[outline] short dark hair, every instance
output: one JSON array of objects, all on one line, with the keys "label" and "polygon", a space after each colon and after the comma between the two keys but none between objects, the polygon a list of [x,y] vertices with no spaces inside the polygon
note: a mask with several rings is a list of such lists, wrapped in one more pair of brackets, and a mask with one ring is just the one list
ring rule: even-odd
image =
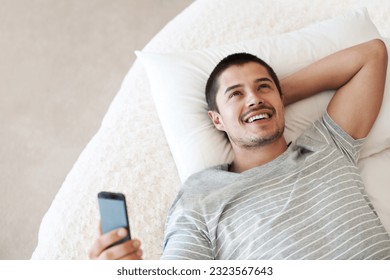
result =
[{"label": "short dark hair", "polygon": [[216,96],[219,88],[219,77],[225,70],[231,66],[237,66],[245,64],[250,62],[254,62],[259,64],[266,68],[267,71],[273,80],[281,96],[282,96],[282,93],[278,77],[272,68],[266,62],[254,55],[247,53],[236,53],[228,56],[221,60],[216,66],[210,75],[206,84],[205,92],[206,96],[206,100],[210,110],[219,112],[216,100]]}]

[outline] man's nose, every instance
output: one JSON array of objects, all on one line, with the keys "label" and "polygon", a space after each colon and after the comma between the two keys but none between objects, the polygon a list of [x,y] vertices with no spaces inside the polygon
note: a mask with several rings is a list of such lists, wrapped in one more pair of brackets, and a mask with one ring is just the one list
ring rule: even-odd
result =
[{"label": "man's nose", "polygon": [[247,106],[250,107],[256,106],[264,103],[264,101],[260,94],[256,92],[252,91],[248,91],[250,92],[247,92]]}]

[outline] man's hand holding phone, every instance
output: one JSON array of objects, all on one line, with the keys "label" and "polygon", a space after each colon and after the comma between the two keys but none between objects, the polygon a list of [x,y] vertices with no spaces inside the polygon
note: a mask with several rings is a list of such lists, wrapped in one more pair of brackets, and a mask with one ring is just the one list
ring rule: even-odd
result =
[{"label": "man's hand holding phone", "polygon": [[89,259],[114,260],[114,259],[121,260],[141,260],[143,253],[141,249],[141,242],[136,239],[132,239],[116,245],[115,246],[111,246],[119,241],[124,239],[128,234],[126,228],[120,228],[111,231],[105,234],[101,234],[97,240],[96,239],[89,252]]},{"label": "man's hand holding phone", "polygon": [[138,260],[142,259],[142,251],[140,248],[141,244],[139,240],[131,239],[130,229],[129,225],[125,198],[123,194],[119,193],[105,192],[100,192],[98,195],[98,199],[101,219],[100,230],[100,236],[94,243],[89,252],[89,257],[92,259],[127,259]]}]

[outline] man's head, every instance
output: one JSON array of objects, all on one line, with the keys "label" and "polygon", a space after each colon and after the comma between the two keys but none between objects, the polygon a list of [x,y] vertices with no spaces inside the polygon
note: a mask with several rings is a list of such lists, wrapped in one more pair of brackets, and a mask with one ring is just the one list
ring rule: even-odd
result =
[{"label": "man's head", "polygon": [[236,53],[230,55],[226,57],[218,63],[210,75],[207,82],[205,92],[206,96],[206,100],[208,104],[210,110],[219,112],[218,106],[216,102],[216,97],[219,87],[219,77],[225,70],[231,66],[239,66],[251,62],[257,63],[265,68],[270,76],[271,76],[281,96],[282,96],[282,92],[278,78],[272,67],[267,64],[266,62],[254,55],[247,53]]},{"label": "man's head", "polygon": [[230,55],[222,60],[215,68],[210,76],[206,86],[206,98],[210,108],[209,115],[217,129],[225,132],[233,146],[251,148],[265,145],[274,141],[283,135],[284,127],[284,110],[281,90],[277,76],[270,66],[260,59],[252,55],[244,53]]}]

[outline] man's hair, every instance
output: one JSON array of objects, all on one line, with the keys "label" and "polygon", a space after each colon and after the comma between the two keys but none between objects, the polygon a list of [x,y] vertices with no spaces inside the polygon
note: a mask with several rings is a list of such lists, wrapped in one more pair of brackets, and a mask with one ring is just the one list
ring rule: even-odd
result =
[{"label": "man's hair", "polygon": [[208,105],[210,110],[219,112],[216,100],[216,96],[219,88],[219,78],[224,71],[231,66],[240,66],[250,62],[254,62],[259,64],[266,68],[267,71],[273,80],[281,96],[282,96],[282,93],[278,77],[277,76],[274,71],[266,62],[254,55],[246,53],[235,53],[237,54],[232,54],[226,57],[218,63],[210,75],[207,82],[205,90],[206,98]]}]

